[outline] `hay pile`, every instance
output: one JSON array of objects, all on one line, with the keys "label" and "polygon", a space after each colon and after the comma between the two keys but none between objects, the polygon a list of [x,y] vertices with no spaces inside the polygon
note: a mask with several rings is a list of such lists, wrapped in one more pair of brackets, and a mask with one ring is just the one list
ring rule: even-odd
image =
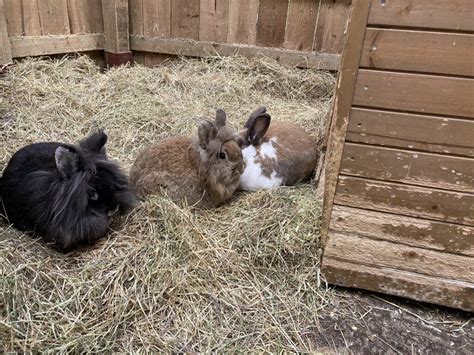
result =
[{"label": "hay pile", "polygon": [[[239,194],[230,204],[217,210],[194,212],[176,205],[165,198],[155,198],[141,204],[133,212],[116,223],[108,236],[92,248],[63,255],[0,222],[1,294],[0,351],[129,351],[141,349],[159,351],[272,351],[283,350],[306,351],[316,349],[314,334],[320,316],[332,295],[321,283],[318,272],[320,201],[315,199],[313,186],[308,184],[293,188],[284,188],[270,192]],[[267,59],[226,58],[207,60],[180,60],[152,69],[139,66],[116,69],[103,73],[86,56],[73,59],[49,60],[28,60],[15,64],[0,80],[0,165],[2,169],[15,150],[28,143],[47,140],[75,142],[95,128],[105,127],[109,136],[108,153],[128,171],[135,156],[146,144],[174,134],[188,134],[194,129],[198,116],[213,116],[215,107],[224,107],[231,123],[241,126],[253,109],[260,104],[266,105],[275,120],[289,119],[299,123],[318,137],[322,134],[334,80],[331,74],[308,70],[289,69]]]}]

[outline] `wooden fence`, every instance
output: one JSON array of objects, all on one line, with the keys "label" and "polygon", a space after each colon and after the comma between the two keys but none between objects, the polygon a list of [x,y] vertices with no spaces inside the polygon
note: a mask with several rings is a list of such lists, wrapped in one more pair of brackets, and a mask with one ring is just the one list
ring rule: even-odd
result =
[{"label": "wooden fence", "polygon": [[12,58],[100,50],[115,54],[135,52],[137,60],[145,64],[153,64],[155,54],[164,54],[198,56],[239,54],[249,56],[263,54],[293,65],[337,70],[345,38],[346,22],[351,5],[349,0],[53,0],[0,0],[0,64],[8,63]]},{"label": "wooden fence", "polygon": [[379,291],[474,311],[474,29],[474,7],[471,0],[434,1],[430,0],[401,0],[395,1],[361,0],[356,2],[349,27],[349,35],[339,78],[329,141],[325,191],[323,233],[325,244],[322,270],[330,283]]}]

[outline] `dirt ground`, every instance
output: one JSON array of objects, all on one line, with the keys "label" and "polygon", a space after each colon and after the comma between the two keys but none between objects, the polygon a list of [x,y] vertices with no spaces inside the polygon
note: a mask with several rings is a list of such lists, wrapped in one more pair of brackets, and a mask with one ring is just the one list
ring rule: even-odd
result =
[{"label": "dirt ground", "polygon": [[386,295],[357,290],[338,288],[339,297],[353,300],[352,314],[348,314],[346,309],[343,314],[339,314],[336,303],[328,317],[323,318],[320,322],[320,330],[316,332],[315,340],[318,350],[326,353],[353,354],[474,354],[474,314]]}]

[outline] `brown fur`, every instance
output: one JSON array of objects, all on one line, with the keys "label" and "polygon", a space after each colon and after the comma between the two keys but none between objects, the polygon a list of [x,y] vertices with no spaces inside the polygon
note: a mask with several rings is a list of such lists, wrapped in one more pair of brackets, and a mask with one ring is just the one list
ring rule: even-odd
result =
[{"label": "brown fur", "polygon": [[[137,158],[131,170],[130,179],[138,194],[142,198],[150,194],[159,194],[163,188],[173,201],[205,208],[221,205],[231,197],[239,185],[239,179],[244,167],[241,151],[236,141],[237,137],[235,131],[216,120],[216,124],[207,131],[199,130],[198,134],[192,138],[178,136],[165,139],[158,143],[147,147]],[[219,152],[225,152],[226,158],[221,160],[218,156]]]}]

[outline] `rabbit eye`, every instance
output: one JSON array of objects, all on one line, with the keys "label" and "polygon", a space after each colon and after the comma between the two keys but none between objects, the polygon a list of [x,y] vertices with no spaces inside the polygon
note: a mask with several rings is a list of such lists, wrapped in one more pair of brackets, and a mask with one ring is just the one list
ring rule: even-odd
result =
[{"label": "rabbit eye", "polygon": [[90,200],[95,201],[98,199],[98,195],[97,192],[94,191],[89,197]]},{"label": "rabbit eye", "polygon": [[223,159],[227,158],[226,157],[226,154],[223,152],[221,152],[217,154],[218,158]]}]

